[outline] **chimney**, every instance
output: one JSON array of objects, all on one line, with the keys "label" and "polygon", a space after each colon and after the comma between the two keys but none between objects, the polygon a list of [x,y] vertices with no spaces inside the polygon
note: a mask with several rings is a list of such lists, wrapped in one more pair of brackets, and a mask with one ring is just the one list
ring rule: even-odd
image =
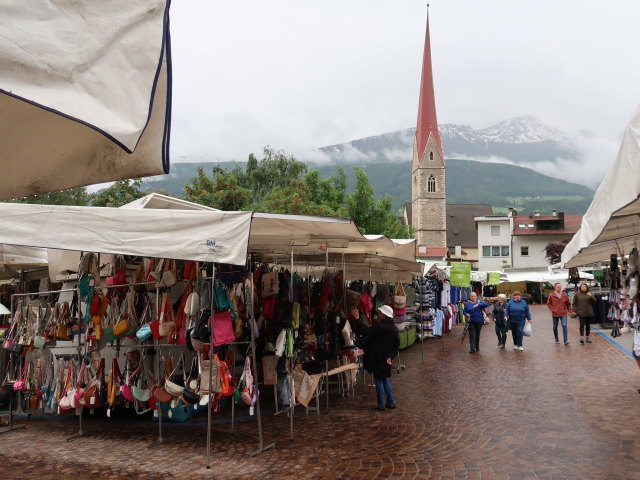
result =
[{"label": "chimney", "polygon": [[558,210],[554,209],[552,211],[552,216],[556,217],[557,215],[557,211]]},{"label": "chimney", "polygon": [[538,210],[537,210],[534,212],[534,216],[537,217],[541,216],[540,215],[540,211]]},{"label": "chimney", "polygon": [[507,216],[509,217],[513,217],[514,215],[514,211],[513,207],[508,207],[508,212]]}]

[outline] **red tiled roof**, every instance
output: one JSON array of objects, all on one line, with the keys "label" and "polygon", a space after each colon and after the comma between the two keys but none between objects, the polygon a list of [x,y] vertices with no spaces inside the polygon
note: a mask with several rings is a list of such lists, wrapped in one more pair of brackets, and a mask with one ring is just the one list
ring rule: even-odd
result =
[{"label": "red tiled roof", "polygon": [[[556,216],[549,215],[541,216],[515,216],[513,220],[514,230],[513,235],[574,235],[580,228],[583,216],[582,214],[566,215],[560,214]],[[550,222],[548,221],[564,222],[563,228],[556,230],[538,229],[539,222]],[[523,229],[518,225],[526,225]],[[534,225],[534,227],[528,227],[528,225]]]},{"label": "red tiled roof", "polygon": [[425,253],[420,253],[417,246],[416,252],[416,256],[421,258],[430,257],[438,258],[442,258],[446,256],[448,251],[447,247],[427,247]]}]

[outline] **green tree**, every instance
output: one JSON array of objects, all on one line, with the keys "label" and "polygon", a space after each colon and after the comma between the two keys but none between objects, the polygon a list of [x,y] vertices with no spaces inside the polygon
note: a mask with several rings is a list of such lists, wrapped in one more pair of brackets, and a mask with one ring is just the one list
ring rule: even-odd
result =
[{"label": "green tree", "polygon": [[348,215],[345,207],[346,201],[347,177],[343,167],[338,167],[338,172],[325,179],[320,178],[320,173],[316,170],[312,170],[305,175],[305,184],[310,196],[311,201],[316,204],[325,206],[333,213],[329,216],[340,216],[344,217]]},{"label": "green tree", "polygon": [[117,181],[107,188],[95,193],[90,196],[90,203],[92,206],[105,207],[119,207],[143,197],[148,194],[140,190],[142,184],[142,180],[138,178],[136,179],[129,179]]},{"label": "green tree", "polygon": [[239,186],[250,189],[251,195],[251,203],[256,204],[261,202],[263,198],[277,187],[286,188],[290,185],[292,181],[299,181],[307,170],[306,164],[297,160],[293,155],[287,155],[281,150],[277,151],[267,145],[263,151],[263,157],[259,162],[253,154],[250,154],[244,172],[239,167],[230,172],[237,178]]},{"label": "green tree", "polygon": [[304,215],[325,216],[346,216],[346,209],[340,205],[336,207],[326,203],[318,202],[313,197],[306,183],[301,181],[293,180],[288,186],[284,187],[276,186],[272,191],[268,193],[260,203],[255,205],[255,210],[271,213],[278,213]]},{"label": "green tree", "polygon": [[61,191],[38,194],[26,197],[22,197],[9,201],[12,203],[39,204],[46,205],[65,205],[86,206],[89,201],[89,195],[87,192],[85,187],[80,187]]},{"label": "green tree", "polygon": [[354,192],[347,196],[347,207],[349,216],[356,224],[363,234],[382,234],[391,238],[408,238],[412,237],[410,229],[402,224],[399,219],[394,213],[392,209],[392,197],[387,195],[377,200],[374,196],[374,189],[368,179],[366,172],[357,166],[355,169],[356,181]]},{"label": "green tree", "polygon": [[184,199],[199,204],[228,211],[246,210],[249,206],[250,191],[240,186],[237,177],[233,174],[228,173],[218,165],[212,168],[213,179],[209,178],[202,167],[198,167],[197,174],[192,180],[192,184],[186,184],[184,188],[186,193]]}]

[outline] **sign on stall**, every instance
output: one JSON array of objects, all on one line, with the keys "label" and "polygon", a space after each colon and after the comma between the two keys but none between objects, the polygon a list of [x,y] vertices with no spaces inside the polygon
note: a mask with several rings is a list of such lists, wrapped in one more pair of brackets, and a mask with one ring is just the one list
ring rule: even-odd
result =
[{"label": "sign on stall", "polygon": [[467,262],[456,262],[452,263],[450,273],[450,282],[451,286],[464,287],[469,287],[471,279],[471,263]]}]

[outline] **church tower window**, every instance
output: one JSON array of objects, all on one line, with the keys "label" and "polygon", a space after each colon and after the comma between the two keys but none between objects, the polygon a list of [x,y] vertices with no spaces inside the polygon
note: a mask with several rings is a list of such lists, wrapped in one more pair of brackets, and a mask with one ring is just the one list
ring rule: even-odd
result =
[{"label": "church tower window", "polygon": [[436,183],[434,175],[430,175],[428,179],[427,186],[427,190],[429,193],[433,193],[436,192]]},{"label": "church tower window", "polygon": [[434,156],[432,150],[429,154],[429,160],[432,161],[434,160]]}]

